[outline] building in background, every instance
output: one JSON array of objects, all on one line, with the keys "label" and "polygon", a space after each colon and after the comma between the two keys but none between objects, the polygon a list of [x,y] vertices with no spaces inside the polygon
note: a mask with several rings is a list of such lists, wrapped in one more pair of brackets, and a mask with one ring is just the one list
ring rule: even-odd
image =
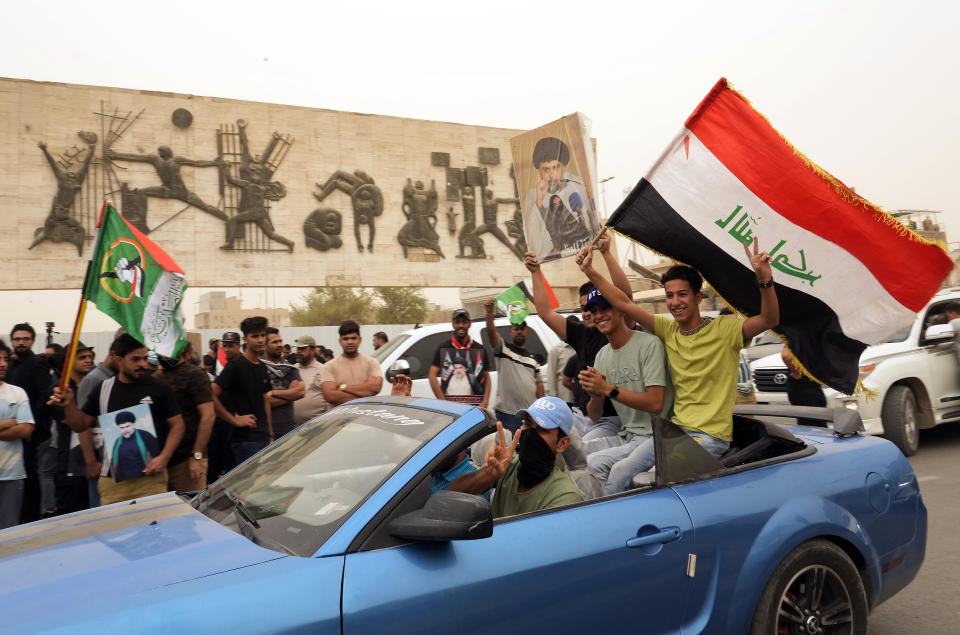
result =
[{"label": "building in background", "polygon": [[227,297],[225,292],[219,291],[203,293],[198,302],[198,311],[194,317],[194,328],[199,329],[237,329],[244,318],[252,316],[264,316],[272,326],[279,328],[290,326],[290,310],[283,308],[243,308],[241,299],[232,296]]}]

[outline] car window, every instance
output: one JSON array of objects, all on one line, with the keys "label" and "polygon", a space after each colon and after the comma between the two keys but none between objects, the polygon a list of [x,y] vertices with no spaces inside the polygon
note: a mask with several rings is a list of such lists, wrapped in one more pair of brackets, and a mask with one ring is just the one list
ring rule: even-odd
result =
[{"label": "car window", "polygon": [[452,415],[404,406],[381,404],[346,404],[302,426],[254,458],[228,474],[195,500],[194,506],[208,517],[264,546],[301,556],[310,556],[335,532],[357,507],[425,443],[454,420]]},{"label": "car window", "polygon": [[389,341],[374,352],[372,356],[378,363],[382,363],[390,354],[404,342],[410,338],[410,334],[402,334]]},{"label": "car window", "polygon": [[437,350],[441,346],[445,344],[449,345],[453,329],[430,335],[412,344],[408,350],[400,356],[404,359],[410,364],[410,375],[413,380],[427,378]]}]

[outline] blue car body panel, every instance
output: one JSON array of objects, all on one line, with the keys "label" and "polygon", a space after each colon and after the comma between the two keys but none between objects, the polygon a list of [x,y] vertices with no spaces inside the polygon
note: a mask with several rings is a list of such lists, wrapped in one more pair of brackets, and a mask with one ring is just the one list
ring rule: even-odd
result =
[{"label": "blue car body panel", "polygon": [[[547,513],[538,513],[496,523],[493,539],[410,545],[347,555],[345,566],[343,608],[344,633],[381,632],[385,623],[398,632],[517,633],[542,632],[561,617],[563,632],[615,632],[622,629],[648,633],[678,632],[684,604],[686,562],[693,545],[690,518],[675,493],[668,488]],[[674,528],[677,536],[637,548],[627,548],[628,539]],[[648,582],[638,594],[637,581]]]},{"label": "blue car body panel", "polygon": [[452,444],[489,426],[489,418],[479,409],[448,402],[372,398],[355,402],[403,404],[451,414],[455,419],[426,443],[365,499],[311,558],[291,556],[258,546],[201,514],[172,493],[73,514],[0,532],[0,607],[4,628],[13,632],[198,631],[359,633],[378,632],[567,632],[629,630],[648,633],[735,633],[748,631],[760,594],[782,557],[807,540],[826,537],[841,545],[862,569],[873,606],[891,596],[913,580],[923,560],[926,537],[926,513],[911,466],[892,443],[873,437],[834,438],[828,431],[798,427],[791,431],[817,450],[810,455],[731,472],[699,481],[633,491],[612,498],[496,521],[492,538],[407,545],[353,552],[357,538],[387,505]]},{"label": "blue car body panel", "polygon": [[[883,566],[894,552],[925,543],[925,515],[914,475],[889,485],[894,501],[883,515],[871,506],[866,475],[879,472],[902,475],[906,459],[891,443],[870,436],[836,440],[828,433],[797,427],[792,431],[819,446],[817,454],[794,461],[789,461],[675,487],[691,515],[697,536],[698,572],[687,613],[689,632],[724,633],[748,631],[759,597],[777,565],[792,549],[813,538],[827,537],[854,550],[868,574],[865,583],[875,604],[889,596],[888,584],[898,590],[913,578],[923,559],[918,557],[891,577],[880,574]],[[715,596],[706,589],[714,576],[728,583],[715,586]],[[917,518],[923,518],[923,527],[918,527]]]}]

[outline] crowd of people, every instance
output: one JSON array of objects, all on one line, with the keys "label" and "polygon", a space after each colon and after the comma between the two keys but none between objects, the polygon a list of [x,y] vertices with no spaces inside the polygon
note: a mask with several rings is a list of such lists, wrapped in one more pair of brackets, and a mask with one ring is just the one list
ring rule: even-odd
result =
[{"label": "crowd of people", "polygon": [[[291,347],[264,317],[249,317],[240,324],[240,332],[229,331],[210,341],[210,350],[200,357],[187,342],[175,360],[157,355],[121,328],[103,358],[96,361],[96,351],[80,342],[64,389],[59,388],[66,350],[52,343],[43,354],[34,354],[35,330],[27,323],[14,325],[11,334],[12,350],[0,338],[0,528],[165,491],[196,491],[311,418],[342,402],[379,393],[383,381],[377,361],[358,352],[360,325],[344,321],[339,330],[342,353],[338,356],[309,336],[299,337]],[[373,336],[377,348],[389,340],[382,331]]]},{"label": "crowd of people", "polygon": [[[729,446],[743,349],[754,336],[779,323],[779,310],[767,253],[745,247],[760,289],[761,314],[745,319],[731,314],[711,318],[700,315],[702,276],[690,267],[675,265],[662,276],[671,318],[651,314],[632,302],[628,280],[603,238],[598,245],[609,275],[594,269],[592,249],[581,250],[576,261],[589,281],[580,288],[581,319],[552,309],[537,257],[528,252],[524,263],[532,275],[534,302],[540,317],[563,341],[543,360],[527,351],[528,325],[512,324],[507,341],[494,327],[493,301],[485,305],[488,346],[497,360],[498,388],[492,395],[486,347],[470,338],[471,315],[463,308],[453,312],[451,343],[439,346],[428,375],[434,397],[492,409],[498,421],[496,438],[481,457],[461,452],[434,475],[434,488],[488,495],[495,488],[492,506],[495,516],[529,512],[579,501],[581,493],[558,458],[575,442],[586,457],[586,468],[608,495],[629,489],[635,476],[654,467],[653,428],[658,418],[671,419],[708,452],[719,457]],[[95,366],[95,351],[81,344],[62,390],[59,374],[64,352],[53,346],[45,352],[52,362],[32,352],[36,332],[29,324],[17,324],[11,331],[12,350],[0,340],[0,527],[167,491],[197,491],[313,417],[350,400],[380,394],[384,379],[378,361],[360,353],[360,324],[347,320],[339,326],[339,356],[305,335],[291,345],[261,316],[243,319],[239,332],[225,332],[201,359],[187,343],[176,359],[159,357],[121,328],[104,358]],[[410,395],[409,376],[392,377],[394,395]],[[378,348],[388,341],[381,331],[373,336]],[[540,369],[545,360],[548,368],[546,383]]]}]

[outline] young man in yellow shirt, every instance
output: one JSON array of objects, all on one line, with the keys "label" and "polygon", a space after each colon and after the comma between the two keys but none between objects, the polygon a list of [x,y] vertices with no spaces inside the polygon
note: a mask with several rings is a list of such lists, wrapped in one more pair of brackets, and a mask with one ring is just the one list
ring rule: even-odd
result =
[{"label": "young man in yellow shirt", "polygon": [[[577,261],[585,275],[593,282],[612,306],[633,318],[644,328],[664,341],[675,393],[673,421],[714,456],[720,456],[727,450],[732,439],[732,415],[736,392],[730,388],[737,382],[740,349],[749,344],[752,338],[779,323],[779,306],[773,283],[769,253],[760,251],[754,237],[753,251],[744,245],[747,257],[756,274],[761,298],[761,311],[759,315],[744,319],[731,315],[712,318],[701,316],[699,306],[703,298],[701,274],[684,264],[672,267],[662,276],[667,306],[674,319],[653,315],[634,303],[632,299],[599,274],[592,266],[592,253],[588,248],[578,254]],[[632,467],[639,473],[650,469],[655,461],[652,438],[647,452],[638,454]]]}]

